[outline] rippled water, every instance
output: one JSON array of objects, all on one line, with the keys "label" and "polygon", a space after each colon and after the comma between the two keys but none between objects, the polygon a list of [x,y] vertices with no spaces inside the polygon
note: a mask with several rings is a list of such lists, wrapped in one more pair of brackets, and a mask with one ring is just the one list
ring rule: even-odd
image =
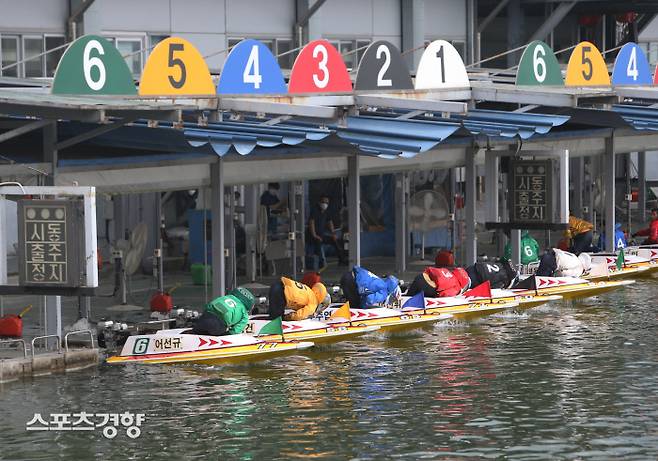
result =
[{"label": "rippled water", "polygon": [[[0,386],[0,459],[293,459],[310,457],[324,459],[592,459],[658,459],[658,279],[638,283],[634,288],[574,303],[558,303],[534,309],[524,314],[502,314],[473,324],[443,325],[402,337],[373,337],[258,364],[228,367],[108,367]],[[121,432],[114,440],[106,440],[100,432],[26,432],[25,425],[35,414],[82,412],[146,412],[142,436],[134,441]]]}]

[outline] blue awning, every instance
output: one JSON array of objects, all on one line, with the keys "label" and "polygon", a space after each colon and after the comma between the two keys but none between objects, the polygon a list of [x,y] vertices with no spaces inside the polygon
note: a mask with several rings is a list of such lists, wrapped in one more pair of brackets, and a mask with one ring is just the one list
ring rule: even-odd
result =
[{"label": "blue awning", "polygon": [[347,118],[347,126],[337,128],[337,136],[357,146],[364,152],[386,158],[393,158],[397,157],[410,158],[422,152],[429,150],[461,128],[459,124],[450,122],[438,121],[406,120],[394,119],[376,116],[354,116]]},{"label": "blue awning", "polygon": [[348,117],[346,127],[335,127],[338,136],[355,145],[364,152],[386,158],[404,157],[409,158],[434,147],[456,133],[509,138],[517,137],[527,139],[538,134],[546,134],[553,128],[564,124],[569,120],[570,116],[485,110],[472,110],[466,115],[453,115],[448,118],[442,118],[440,114],[427,113],[407,119],[399,119],[402,115],[411,111],[372,112],[367,115]]},{"label": "blue awning", "polygon": [[645,106],[633,105],[613,105],[612,109],[621,116],[624,121],[637,130],[643,130],[658,131],[658,109]]}]

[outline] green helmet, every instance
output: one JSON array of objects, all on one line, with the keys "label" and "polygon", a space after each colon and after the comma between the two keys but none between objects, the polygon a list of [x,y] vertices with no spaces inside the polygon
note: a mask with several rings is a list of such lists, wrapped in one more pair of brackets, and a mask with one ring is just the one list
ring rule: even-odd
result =
[{"label": "green helmet", "polygon": [[229,294],[235,297],[243,303],[249,313],[254,305],[256,300],[253,294],[247,289],[243,287],[239,287],[230,291]]}]

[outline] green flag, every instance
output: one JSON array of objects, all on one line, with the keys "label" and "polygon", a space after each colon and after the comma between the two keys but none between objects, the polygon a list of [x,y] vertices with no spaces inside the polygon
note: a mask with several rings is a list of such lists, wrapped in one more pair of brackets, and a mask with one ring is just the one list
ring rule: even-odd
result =
[{"label": "green flag", "polygon": [[282,321],[282,317],[278,317],[263,326],[259,331],[258,335],[272,334],[283,335]]},{"label": "green flag", "polygon": [[616,268],[617,270],[621,270],[624,265],[625,260],[623,247],[619,253],[616,262]]}]

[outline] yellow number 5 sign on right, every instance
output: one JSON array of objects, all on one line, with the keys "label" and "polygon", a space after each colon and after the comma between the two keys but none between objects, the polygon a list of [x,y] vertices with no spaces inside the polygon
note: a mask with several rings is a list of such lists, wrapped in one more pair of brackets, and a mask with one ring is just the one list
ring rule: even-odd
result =
[{"label": "yellow number 5 sign on right", "polygon": [[611,83],[606,64],[600,52],[594,44],[585,41],[578,44],[572,53],[568,63],[565,81],[565,86],[610,86]]}]

